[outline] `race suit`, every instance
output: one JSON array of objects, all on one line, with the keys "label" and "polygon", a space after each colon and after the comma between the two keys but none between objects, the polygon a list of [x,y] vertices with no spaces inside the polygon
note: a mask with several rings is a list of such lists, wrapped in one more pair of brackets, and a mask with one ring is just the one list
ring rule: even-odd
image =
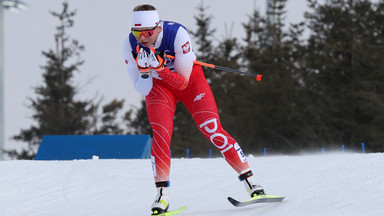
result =
[{"label": "race suit", "polygon": [[220,151],[228,163],[237,173],[241,174],[250,171],[249,166],[243,153],[237,142],[225,131],[221,125],[215,100],[209,85],[205,77],[201,66],[193,63],[196,59],[188,32],[185,27],[178,23],[167,21],[161,21],[162,30],[158,37],[154,46],[159,53],[163,51],[168,55],[175,56],[175,59],[167,59],[166,66],[163,70],[157,72],[152,69],[149,78],[145,79],[140,77],[140,72],[138,68],[132,52],[136,53],[137,47],[143,48],[149,53],[149,49],[141,45],[131,33],[126,39],[123,46],[123,52],[128,72],[135,88],[139,93],[145,96],[148,117],[153,133],[153,138],[151,152],[152,163],[155,182],[169,182],[170,164],[170,146],[173,129],[173,120],[177,103],[180,101],[184,104],[192,116],[197,126],[204,136],[212,142]]}]

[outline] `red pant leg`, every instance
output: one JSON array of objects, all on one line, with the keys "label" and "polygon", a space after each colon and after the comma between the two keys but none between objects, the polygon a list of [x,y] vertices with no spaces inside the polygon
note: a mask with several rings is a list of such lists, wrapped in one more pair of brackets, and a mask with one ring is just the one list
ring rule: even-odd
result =
[{"label": "red pant leg", "polygon": [[152,128],[153,132],[153,138],[152,143],[151,154],[152,166],[154,174],[155,182],[161,182],[169,180],[170,167],[170,143],[172,135],[173,129],[173,119],[175,111],[176,106],[176,102],[175,98],[170,90],[154,81],[153,88],[149,94],[146,98],[146,105],[149,122]]},{"label": "red pant leg", "polygon": [[237,173],[241,173],[245,171],[249,170],[249,166],[241,149],[237,142],[225,131],[221,125],[215,100],[209,85],[206,80],[202,68],[198,65],[194,65],[192,74],[191,75],[189,83],[186,89],[176,93],[177,98],[179,98],[187,108],[193,117],[195,122],[200,130],[204,135],[208,139],[220,150],[226,160]]}]

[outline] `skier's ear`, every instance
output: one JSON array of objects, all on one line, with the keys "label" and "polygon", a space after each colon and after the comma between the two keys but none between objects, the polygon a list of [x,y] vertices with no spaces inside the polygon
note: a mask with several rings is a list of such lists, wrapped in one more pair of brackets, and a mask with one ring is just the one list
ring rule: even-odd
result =
[{"label": "skier's ear", "polygon": [[157,26],[156,29],[158,32],[159,34],[162,30],[162,27],[161,26]]}]

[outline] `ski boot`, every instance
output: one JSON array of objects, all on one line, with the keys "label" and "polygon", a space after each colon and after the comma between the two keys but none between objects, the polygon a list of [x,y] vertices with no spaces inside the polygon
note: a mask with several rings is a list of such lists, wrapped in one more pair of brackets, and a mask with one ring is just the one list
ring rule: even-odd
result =
[{"label": "ski boot", "polygon": [[257,183],[253,175],[252,171],[247,171],[239,176],[240,181],[241,181],[244,183],[245,187],[249,194],[250,194],[251,198],[260,195],[265,195],[264,189]]},{"label": "ski boot", "polygon": [[[169,186],[168,188],[169,183],[167,182],[158,182],[160,183],[156,183],[157,189],[157,194],[154,202],[151,207],[152,213],[153,216],[158,215],[159,215],[168,211],[169,205]],[[166,187],[165,185],[166,183]]]}]

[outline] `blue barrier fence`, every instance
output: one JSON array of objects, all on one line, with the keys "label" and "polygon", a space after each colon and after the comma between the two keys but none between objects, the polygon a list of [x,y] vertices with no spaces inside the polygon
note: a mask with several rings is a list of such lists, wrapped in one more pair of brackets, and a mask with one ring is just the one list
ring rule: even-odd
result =
[{"label": "blue barrier fence", "polygon": [[86,159],[91,159],[94,155],[101,159],[141,159],[150,158],[151,137],[148,135],[48,135],[43,137],[37,154],[34,160],[63,160]]}]

